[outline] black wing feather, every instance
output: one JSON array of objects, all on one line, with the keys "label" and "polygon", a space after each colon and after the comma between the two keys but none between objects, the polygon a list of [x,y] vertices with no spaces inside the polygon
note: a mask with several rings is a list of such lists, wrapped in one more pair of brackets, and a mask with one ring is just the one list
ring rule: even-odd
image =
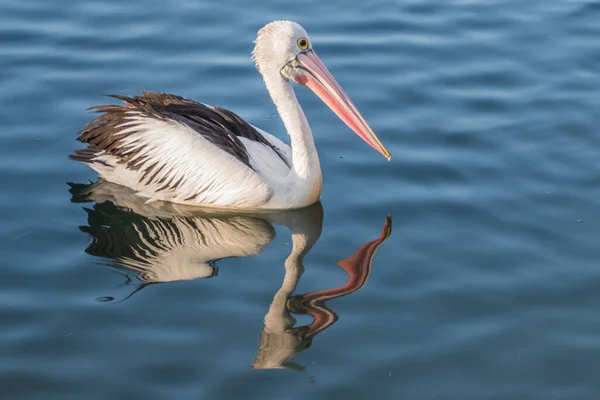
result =
[{"label": "black wing feather", "polygon": [[[245,138],[262,144],[270,148],[285,162],[283,155],[253,127],[233,112],[219,107],[211,107],[180,96],[157,92],[144,92],[139,96],[108,95],[122,101],[125,105],[100,105],[89,109],[102,114],[86,125],[79,133],[78,140],[89,145],[88,149],[78,150],[69,158],[85,162],[92,162],[92,155],[102,151],[120,158],[120,162],[126,163],[128,168],[137,170],[147,161],[139,158],[134,162],[129,160],[137,154],[121,144],[126,135],[116,135],[124,129],[120,125],[127,123],[133,112],[152,118],[164,121],[172,120],[184,124],[195,131],[213,144],[251,168],[248,152],[240,138]],[[146,168],[144,178],[152,172],[152,168]]]}]

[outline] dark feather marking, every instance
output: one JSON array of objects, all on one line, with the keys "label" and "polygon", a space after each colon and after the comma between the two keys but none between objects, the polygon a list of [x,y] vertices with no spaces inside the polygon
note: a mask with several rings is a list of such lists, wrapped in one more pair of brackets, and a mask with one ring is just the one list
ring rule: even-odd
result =
[{"label": "dark feather marking", "polygon": [[109,165],[105,162],[100,160],[94,160],[98,153],[102,151],[92,145],[91,145],[86,148],[80,149],[75,150],[75,153],[69,156],[69,158],[78,161],[86,163],[98,163],[107,166]]},{"label": "dark feather marking", "polygon": [[184,177],[183,173],[182,176],[180,178],[173,186],[175,188],[179,187],[184,178]]},{"label": "dark feather marking", "polygon": [[147,183],[151,182],[155,181],[155,180],[160,173],[163,169],[164,167],[165,169],[165,164],[161,164],[157,170],[156,168],[156,170],[152,176],[148,178]]},{"label": "dark feather marking", "polygon": [[[136,129],[136,125],[119,126],[131,122],[129,118],[135,115],[165,121],[175,121],[192,129],[216,146],[231,155],[250,168],[251,167],[247,150],[240,138],[245,138],[262,144],[273,150],[282,160],[286,162],[279,150],[264,138],[257,130],[231,111],[218,107],[210,107],[176,95],[154,92],[145,92],[140,96],[133,97],[118,95],[109,96],[124,101],[125,105],[101,105],[89,109],[102,114],[86,125],[79,133],[78,141],[90,144],[87,149],[77,150],[71,158],[79,161],[88,162],[103,150],[108,154],[118,157],[121,164],[132,170],[144,169],[141,181],[154,182],[157,177],[166,165],[149,164],[146,157],[138,158],[134,161],[131,159],[148,150],[148,146],[135,149],[124,145],[123,140],[131,134],[143,134],[141,128]],[[168,186],[173,182],[169,182],[161,190],[168,187],[174,189],[181,183],[182,178],[173,186]],[[129,133],[117,135],[125,129],[131,129]],[[163,184],[168,174],[157,183]]]},{"label": "dark feather marking", "polygon": [[141,181],[144,181],[149,173],[155,168],[158,163],[158,161],[157,161],[145,169],[141,178]]},{"label": "dark feather marking", "polygon": [[196,196],[197,198],[197,194],[194,194],[184,199],[184,201],[189,201],[195,198]]}]

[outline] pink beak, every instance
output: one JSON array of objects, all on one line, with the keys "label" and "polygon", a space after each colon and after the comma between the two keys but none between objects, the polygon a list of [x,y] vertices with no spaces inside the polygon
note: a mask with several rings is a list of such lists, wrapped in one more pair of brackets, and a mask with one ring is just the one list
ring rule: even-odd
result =
[{"label": "pink beak", "polygon": [[335,113],[342,120],[359,136],[371,146],[390,160],[392,155],[388,152],[379,140],[346,94],[321,61],[313,50],[298,54],[295,60],[287,64],[293,70],[287,70],[288,75],[295,83],[307,86],[329,106]]}]

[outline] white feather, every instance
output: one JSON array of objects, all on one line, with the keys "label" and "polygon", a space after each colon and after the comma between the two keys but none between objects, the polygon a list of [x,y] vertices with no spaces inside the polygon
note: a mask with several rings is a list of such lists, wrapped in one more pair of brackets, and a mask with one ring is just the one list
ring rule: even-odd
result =
[{"label": "white feather", "polygon": [[[164,121],[136,116],[134,122],[136,126],[130,126],[125,129],[129,134],[123,139],[124,147],[133,152],[140,150],[130,161],[135,161],[142,157],[146,159],[142,167],[136,171],[118,163],[118,158],[102,153],[95,159],[109,165],[92,162],[91,166],[104,178],[108,181],[132,188],[140,195],[152,201],[160,200],[193,205],[209,205],[219,207],[258,208],[268,202],[274,192],[261,176],[232,156],[215,146],[192,129],[182,124],[172,121]],[[148,183],[142,180],[145,170],[157,162],[157,164],[149,176],[160,170],[153,183]],[[180,181],[176,191],[169,188],[159,190],[168,182],[174,184]]]}]

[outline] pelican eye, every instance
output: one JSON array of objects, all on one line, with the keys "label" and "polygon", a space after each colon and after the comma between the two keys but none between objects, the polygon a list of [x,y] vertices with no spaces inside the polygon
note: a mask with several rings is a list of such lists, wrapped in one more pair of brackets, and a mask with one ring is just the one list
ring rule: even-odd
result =
[{"label": "pelican eye", "polygon": [[309,46],[308,41],[305,37],[298,39],[297,43],[298,47],[302,50],[307,50]]}]

